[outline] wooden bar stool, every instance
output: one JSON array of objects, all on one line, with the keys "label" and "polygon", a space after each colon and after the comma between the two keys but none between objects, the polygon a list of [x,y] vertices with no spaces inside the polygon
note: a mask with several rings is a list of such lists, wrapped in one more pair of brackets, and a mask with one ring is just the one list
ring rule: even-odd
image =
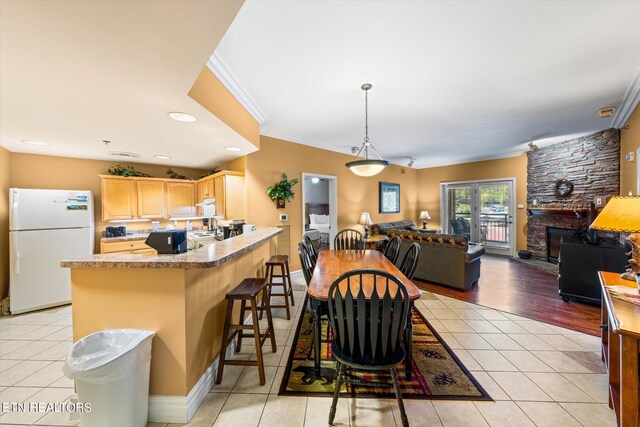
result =
[{"label": "wooden bar stool", "polygon": [[[225,365],[257,366],[261,385],[266,384],[262,352],[262,346],[269,336],[273,353],[277,351],[273,325],[269,303],[267,282],[267,278],[246,278],[240,284],[226,295],[227,307],[219,359],[218,372],[216,379],[216,384],[221,384]],[[226,360],[226,348],[237,334],[238,338],[236,352],[240,351],[243,337],[254,337],[255,343],[257,360]],[[262,293],[263,304],[266,304],[267,318],[267,327],[264,334],[260,334],[258,318],[257,296]],[[233,306],[237,299],[241,303],[239,323],[232,323]],[[245,311],[250,309],[252,314],[252,325],[244,325]],[[244,330],[253,330],[253,333],[245,333]],[[245,306],[248,301],[251,307]],[[229,336],[230,329],[234,332]]]},{"label": "wooden bar stool", "polygon": [[[268,290],[266,299],[270,302],[270,298],[273,296],[284,296],[284,304],[275,305],[271,304],[270,308],[286,308],[287,320],[291,319],[290,318],[289,297],[291,301],[291,306],[295,306],[288,260],[289,259],[288,255],[273,255],[266,263],[266,268],[267,286]],[[274,294],[272,291],[274,286],[282,286],[284,291],[280,294]],[[263,310],[267,310],[264,300],[259,308],[260,312],[260,319],[262,319]],[[275,274],[275,269],[277,266],[280,270],[280,274]],[[273,282],[274,277],[282,280],[282,282]]]}]

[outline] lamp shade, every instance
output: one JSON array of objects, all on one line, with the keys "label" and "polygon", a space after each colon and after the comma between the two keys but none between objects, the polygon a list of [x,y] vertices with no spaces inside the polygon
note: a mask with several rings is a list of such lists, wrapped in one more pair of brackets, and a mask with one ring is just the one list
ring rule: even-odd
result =
[{"label": "lamp shade", "polygon": [[421,211],[420,214],[419,219],[422,220],[430,220],[431,218],[428,212],[429,211],[423,210],[425,211]]},{"label": "lamp shade", "polygon": [[363,212],[361,215],[359,222],[360,225],[363,225],[368,226],[373,224],[373,222],[368,212]]},{"label": "lamp shade", "polygon": [[605,231],[618,232],[640,233],[640,196],[617,196],[610,199],[603,209],[589,228]]},{"label": "lamp shade", "polygon": [[389,165],[389,161],[383,160],[366,159],[364,160],[360,160],[352,161],[345,164],[354,174],[364,177],[370,177],[375,175],[381,172],[385,168]]}]

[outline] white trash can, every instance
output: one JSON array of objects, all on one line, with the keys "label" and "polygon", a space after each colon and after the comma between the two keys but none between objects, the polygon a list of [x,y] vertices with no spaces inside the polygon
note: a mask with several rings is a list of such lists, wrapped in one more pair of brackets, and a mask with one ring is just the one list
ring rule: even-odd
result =
[{"label": "white trash can", "polygon": [[90,405],[90,411],[81,411],[80,418],[82,427],[146,427],[148,412],[149,381],[152,339],[156,332],[132,329],[103,330],[89,335],[76,342],[69,351],[63,371],[68,378],[75,380],[79,403]]}]

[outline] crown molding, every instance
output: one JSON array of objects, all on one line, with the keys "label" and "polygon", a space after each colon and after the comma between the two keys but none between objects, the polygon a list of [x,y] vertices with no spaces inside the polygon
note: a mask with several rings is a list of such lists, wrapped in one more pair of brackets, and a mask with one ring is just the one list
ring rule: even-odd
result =
[{"label": "crown molding", "polygon": [[496,160],[521,156],[521,155],[527,151],[521,150],[513,151],[491,155],[470,157],[449,161],[445,161],[432,163],[424,162],[420,162],[420,157],[415,163],[424,163],[418,167],[413,168],[420,170],[446,166],[450,166],[476,162],[483,161]]},{"label": "crown molding", "polygon": [[248,92],[240,82],[222,58],[219,53],[214,52],[207,62],[206,66],[222,83],[243,106],[255,119],[261,125],[269,119]]},{"label": "crown molding", "polygon": [[611,126],[618,129],[623,128],[631,115],[633,113],[640,102],[640,69],[639,69],[627,90],[621,104],[618,108],[614,115]]},{"label": "crown molding", "polygon": [[336,151],[326,148],[317,146],[308,140],[304,138],[291,134],[272,129],[267,126],[262,126],[260,130],[261,135],[273,138],[295,143],[309,146],[330,151]]}]

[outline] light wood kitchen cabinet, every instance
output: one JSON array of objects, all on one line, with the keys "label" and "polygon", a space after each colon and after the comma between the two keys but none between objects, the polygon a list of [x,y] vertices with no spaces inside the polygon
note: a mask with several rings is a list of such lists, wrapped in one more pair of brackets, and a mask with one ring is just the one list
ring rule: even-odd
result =
[{"label": "light wood kitchen cabinet", "polygon": [[222,216],[228,220],[245,219],[244,200],[244,177],[240,174],[223,174],[214,178],[214,191],[216,202],[216,214]]},{"label": "light wood kitchen cabinet", "polygon": [[166,186],[167,192],[167,214],[170,218],[180,216],[187,217],[196,215],[196,197],[195,182],[167,182]]},{"label": "light wood kitchen cabinet", "polygon": [[157,251],[145,244],[145,240],[133,240],[109,242],[101,242],[101,253],[104,254],[125,253],[134,254],[157,254]]},{"label": "light wood kitchen cabinet", "polygon": [[117,178],[103,178],[101,183],[102,195],[102,213],[103,221],[122,220],[129,220],[137,218],[137,206],[136,181],[123,178]]},{"label": "light wood kitchen cabinet", "polygon": [[208,179],[203,181],[198,182],[198,200],[199,202],[207,198],[211,198],[215,197],[214,192],[214,179]]},{"label": "light wood kitchen cabinet", "polygon": [[[214,190],[214,178],[207,178],[197,183],[197,203],[201,203],[204,199],[213,198],[215,197]],[[202,215],[202,207],[199,206],[197,210],[197,215]]]},{"label": "light wood kitchen cabinet", "polygon": [[144,179],[136,179],[137,193],[137,208],[138,218],[150,219],[163,218],[166,216],[166,208],[165,193],[166,183],[158,180]]},{"label": "light wood kitchen cabinet", "polygon": [[195,205],[209,198],[215,198],[216,214],[228,220],[245,219],[245,200],[244,177],[243,172],[227,171],[222,171],[197,181],[157,178],[135,177],[125,177],[106,175],[100,175],[102,183],[102,205],[103,221],[123,221],[139,219],[167,219],[173,217],[190,217],[201,215],[203,210]]}]

